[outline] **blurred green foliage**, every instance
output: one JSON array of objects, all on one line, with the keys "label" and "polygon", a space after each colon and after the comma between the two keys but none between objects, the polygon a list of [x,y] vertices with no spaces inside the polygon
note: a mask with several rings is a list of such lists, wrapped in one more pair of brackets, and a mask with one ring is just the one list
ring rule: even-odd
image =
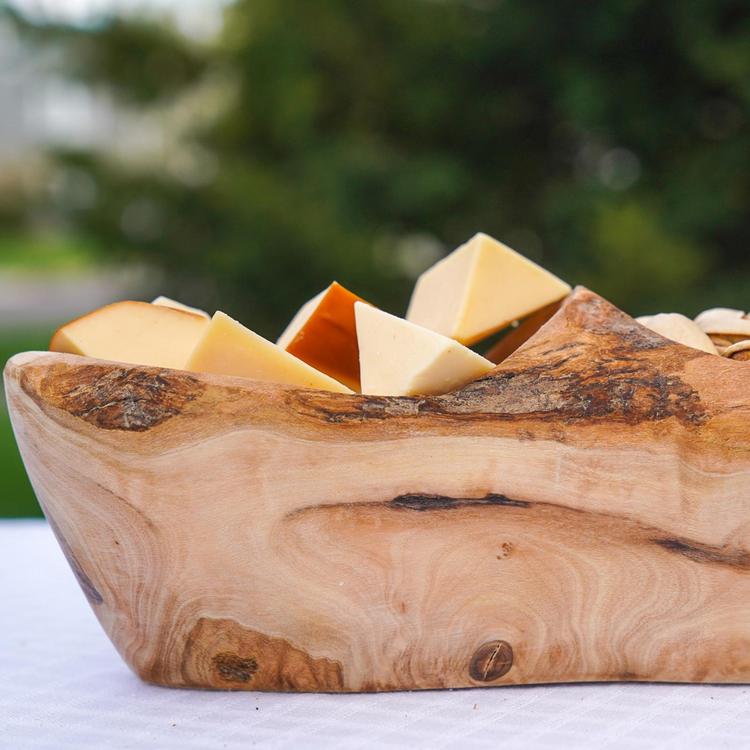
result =
[{"label": "blurred green foliage", "polygon": [[[18,273],[35,273],[39,271],[62,273],[79,271],[90,267],[97,256],[96,252],[85,239],[71,237],[59,234],[32,236],[25,234],[8,233],[0,236],[0,263],[3,270]],[[0,349],[3,345],[0,338]]]},{"label": "blurred green foliage", "polygon": [[12,431],[8,415],[4,409],[0,409],[0,471],[3,477],[2,484],[2,490],[3,494],[0,498],[0,517],[25,517],[40,516],[41,512],[21,461]]},{"label": "blurred green foliage", "polygon": [[[0,406],[0,476],[2,480],[0,487],[0,517],[24,517],[42,515],[20,459],[7,412],[3,402]],[[0,365],[4,365],[11,356],[21,351],[46,349],[49,341],[49,334],[48,330],[26,329],[4,330],[0,327]]]},{"label": "blurred green foliage", "polygon": [[707,303],[748,307],[750,270],[750,127],[750,5],[730,0],[610,0],[600,3],[535,0],[363,0],[354,4],[343,0],[236,0],[227,10],[224,32],[216,42],[198,43],[151,22],[115,20],[87,29],[24,26],[30,36],[65,47],[70,73],[106,89],[130,108],[161,108],[192,91],[221,91],[224,103],[211,118],[197,118],[181,137],[186,157],[197,167],[187,177],[158,162],[139,167],[92,152],[57,153],[57,164],[95,181],[97,200],[84,208],[57,207],[68,224],[86,233],[110,256],[148,261],[167,270],[174,295],[190,290],[190,301],[228,310],[268,335],[276,334],[298,305],[334,278],[396,312],[403,311],[416,270],[432,258],[430,247],[446,252],[479,229],[498,236],[573,282],[583,282],[634,313],[675,309],[691,313]]}]

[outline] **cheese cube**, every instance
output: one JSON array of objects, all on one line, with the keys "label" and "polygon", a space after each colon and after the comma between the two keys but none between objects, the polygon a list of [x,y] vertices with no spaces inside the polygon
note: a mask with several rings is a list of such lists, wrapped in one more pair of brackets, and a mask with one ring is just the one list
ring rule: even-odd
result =
[{"label": "cheese cube", "polygon": [[290,354],[280,347],[248,329],[221,311],[215,313],[187,363],[187,369],[197,372],[213,373],[246,377],[256,380],[274,382],[344,393],[351,392],[347,387]]},{"label": "cheese cube", "polygon": [[362,299],[334,281],[329,287],[301,307],[276,343],[291,354],[355,390],[360,390],[359,364],[354,305]]},{"label": "cheese cube", "polygon": [[164,306],[192,313],[203,317],[209,320],[210,316],[206,312],[200,309],[186,305],[165,296],[159,296],[153,300],[151,304],[155,305]]},{"label": "cheese cube", "polygon": [[487,235],[479,233],[422,274],[417,281],[406,317],[410,321],[470,345],[523,317],[566,296],[572,290],[569,285],[515,251]]},{"label": "cheese cube", "polygon": [[135,301],[122,301],[98,309],[61,327],[54,335],[50,343],[50,350],[128,363],[179,369],[184,369],[189,356],[209,323],[204,317],[173,308]]},{"label": "cheese cube", "polygon": [[359,348],[362,394],[403,396],[414,395],[437,395],[451,391],[485,374],[494,367],[492,363],[454,340],[360,302],[355,302],[355,311]]}]

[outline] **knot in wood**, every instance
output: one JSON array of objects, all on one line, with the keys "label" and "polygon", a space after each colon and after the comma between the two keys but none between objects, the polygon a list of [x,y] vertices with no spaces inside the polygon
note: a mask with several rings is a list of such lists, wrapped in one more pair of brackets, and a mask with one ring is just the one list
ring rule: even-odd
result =
[{"label": "knot in wood", "polygon": [[489,682],[499,679],[509,671],[513,663],[513,650],[508,642],[501,640],[493,640],[485,643],[476,650],[469,665],[469,675],[474,681]]},{"label": "knot in wood", "polygon": [[249,681],[258,669],[257,661],[253,658],[243,658],[233,653],[223,652],[213,656],[213,662],[221,678],[227,681],[238,682],[244,683]]}]

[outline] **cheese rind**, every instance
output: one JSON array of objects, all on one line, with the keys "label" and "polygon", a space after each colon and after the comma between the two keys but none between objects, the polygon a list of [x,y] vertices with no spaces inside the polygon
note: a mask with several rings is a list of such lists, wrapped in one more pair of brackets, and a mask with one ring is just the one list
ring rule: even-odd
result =
[{"label": "cheese rind", "polygon": [[279,338],[277,344],[293,355],[355,390],[360,388],[359,357],[354,310],[354,304],[362,299],[334,281],[330,286],[303,305]]},{"label": "cheese rind", "polygon": [[184,304],[165,296],[160,295],[151,302],[152,305],[163,306],[199,315],[207,319],[211,319],[208,313],[198,308],[192,307]]},{"label": "cheese rind", "polygon": [[678,313],[663,313],[650,316],[643,316],[636,318],[637,322],[655,332],[671,340],[689,347],[697,349],[713,354],[718,354],[717,349],[707,334],[692,320]]},{"label": "cheese rind", "polygon": [[437,395],[452,391],[485,374],[494,367],[492,363],[454,340],[358,301],[354,306],[359,344],[361,383],[362,393],[374,395],[408,396],[415,395]]},{"label": "cheese rind", "polygon": [[208,325],[208,320],[201,316],[172,308],[138,301],[122,301],[105,306],[64,325],[54,334],[50,343],[50,350],[134,364],[183,369],[197,342]]},{"label": "cheese rind", "polygon": [[298,335],[300,330],[304,327],[319,305],[321,301],[328,292],[331,287],[328,287],[302,305],[277,340],[277,345],[285,349]]},{"label": "cheese rind", "polygon": [[347,387],[290,354],[272,342],[255,333],[221,311],[215,313],[189,359],[186,369],[193,371],[239,376],[261,381],[275,382],[342,393],[351,393]]},{"label": "cheese rind", "polygon": [[572,290],[569,285],[533,262],[486,234],[478,233],[467,242],[423,273],[416,283],[407,314],[407,320],[435,331],[465,344],[475,343],[515,321],[565,297]]}]

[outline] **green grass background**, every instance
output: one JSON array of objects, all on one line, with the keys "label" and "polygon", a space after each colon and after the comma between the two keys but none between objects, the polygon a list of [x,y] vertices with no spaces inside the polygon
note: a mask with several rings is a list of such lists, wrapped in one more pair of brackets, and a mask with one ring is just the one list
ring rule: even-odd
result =
[{"label": "green grass background", "polygon": [[[41,512],[29,482],[17,449],[5,403],[4,396],[0,408],[0,517],[21,517],[40,516]],[[0,362],[3,366],[12,355],[21,351],[47,349],[50,332],[46,329],[38,329],[4,330],[0,327]]]}]

